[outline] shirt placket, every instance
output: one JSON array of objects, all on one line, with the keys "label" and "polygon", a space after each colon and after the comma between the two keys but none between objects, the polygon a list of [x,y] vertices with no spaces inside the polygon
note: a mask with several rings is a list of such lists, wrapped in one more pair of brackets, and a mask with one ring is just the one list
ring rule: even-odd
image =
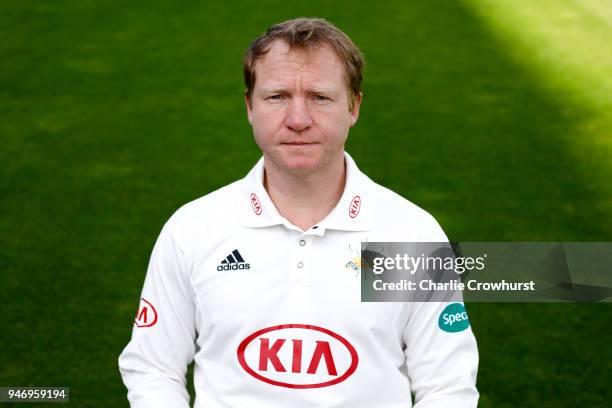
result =
[{"label": "shirt placket", "polygon": [[311,297],[312,273],[313,262],[312,253],[312,246],[314,235],[300,234],[293,240],[292,246],[290,264],[290,297],[291,303],[297,306],[304,306]]}]

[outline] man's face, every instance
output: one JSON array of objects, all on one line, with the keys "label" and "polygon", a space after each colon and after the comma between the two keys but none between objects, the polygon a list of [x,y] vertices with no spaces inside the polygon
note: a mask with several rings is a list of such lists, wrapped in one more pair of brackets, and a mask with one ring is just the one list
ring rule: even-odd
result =
[{"label": "man's face", "polygon": [[251,99],[246,101],[248,117],[253,129],[255,139],[267,160],[278,169],[294,174],[311,174],[326,167],[335,160],[342,160],[344,146],[350,127],[354,125],[358,117],[361,95],[356,100],[353,109],[349,111],[349,103],[343,63],[331,48],[325,44],[306,50],[302,49],[290,49],[284,41],[276,40],[268,52],[255,66],[256,80]]}]

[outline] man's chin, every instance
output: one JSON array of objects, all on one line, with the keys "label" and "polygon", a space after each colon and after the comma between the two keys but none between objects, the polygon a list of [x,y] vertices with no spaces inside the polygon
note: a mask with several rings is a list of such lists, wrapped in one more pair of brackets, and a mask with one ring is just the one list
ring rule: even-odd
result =
[{"label": "man's chin", "polygon": [[320,169],[321,165],[320,161],[312,158],[293,158],[283,161],[283,166],[286,171],[295,174],[307,174],[315,172]]},{"label": "man's chin", "polygon": [[269,157],[270,159],[279,170],[294,175],[307,175],[319,172],[332,162],[331,158],[319,151],[312,150],[310,151],[303,151],[281,152],[284,154],[277,154]]},{"label": "man's chin", "polygon": [[322,159],[316,155],[289,155],[281,158],[277,163],[280,164],[281,169],[291,174],[302,175],[310,174],[316,172],[322,168]]}]

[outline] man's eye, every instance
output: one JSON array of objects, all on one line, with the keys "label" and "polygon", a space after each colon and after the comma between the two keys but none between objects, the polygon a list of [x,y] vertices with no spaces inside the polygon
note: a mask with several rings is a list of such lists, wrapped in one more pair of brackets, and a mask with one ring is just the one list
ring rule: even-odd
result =
[{"label": "man's eye", "polygon": [[315,95],[314,98],[317,101],[328,101],[331,99],[327,97],[322,95]]},{"label": "man's eye", "polygon": [[268,97],[265,99],[272,100],[281,100],[283,99],[283,95],[273,95]]}]

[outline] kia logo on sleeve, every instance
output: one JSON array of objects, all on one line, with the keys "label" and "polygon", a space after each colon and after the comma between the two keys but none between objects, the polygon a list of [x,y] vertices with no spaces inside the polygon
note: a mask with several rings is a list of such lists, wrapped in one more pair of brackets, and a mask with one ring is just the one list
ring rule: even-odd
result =
[{"label": "kia logo on sleeve", "polygon": [[142,328],[146,327],[150,327],[156,324],[158,318],[156,310],[150,302],[143,298],[141,300],[138,311],[136,315],[135,322],[136,326]]},{"label": "kia logo on sleeve", "polygon": [[269,327],[259,330],[246,337],[240,344],[237,350],[238,361],[244,370],[250,375],[256,379],[272,385],[296,389],[317,388],[335,385],[345,380],[355,372],[358,364],[358,355],[355,349],[347,339],[328,329],[312,325],[300,324],[286,324]]}]

